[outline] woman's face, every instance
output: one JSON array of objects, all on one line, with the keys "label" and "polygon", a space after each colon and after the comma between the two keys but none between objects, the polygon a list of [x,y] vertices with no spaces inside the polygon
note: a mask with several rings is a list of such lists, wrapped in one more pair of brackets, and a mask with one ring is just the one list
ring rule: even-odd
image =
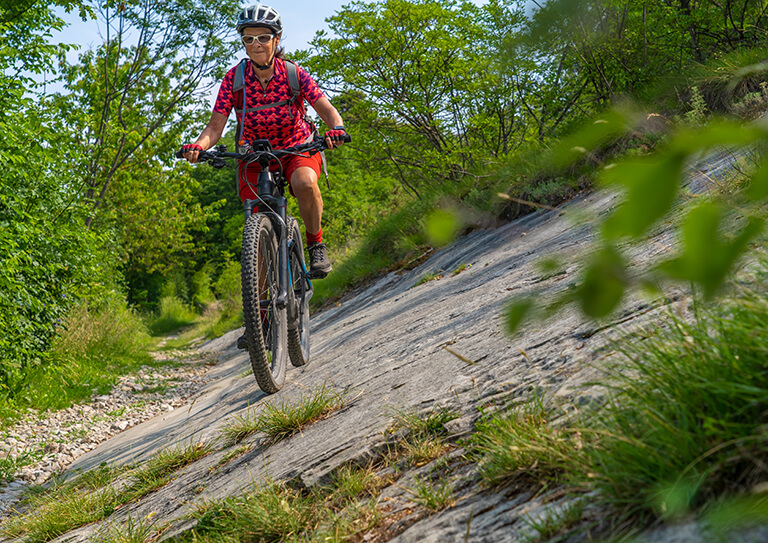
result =
[{"label": "woman's face", "polygon": [[[274,35],[270,29],[261,27],[251,27],[243,29],[242,37],[246,51],[250,59],[259,65],[267,65],[272,57],[279,43],[279,37]],[[270,36],[273,38],[264,43],[260,43],[259,36],[263,40]],[[248,44],[249,40],[253,43]]]}]

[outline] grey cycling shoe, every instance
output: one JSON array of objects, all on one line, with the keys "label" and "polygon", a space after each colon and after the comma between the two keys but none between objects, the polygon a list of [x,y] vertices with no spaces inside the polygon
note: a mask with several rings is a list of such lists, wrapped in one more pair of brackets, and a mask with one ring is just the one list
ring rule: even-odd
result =
[{"label": "grey cycling shoe", "polygon": [[314,279],[321,279],[327,276],[332,269],[332,265],[329,258],[325,244],[316,242],[308,246],[309,260],[310,260],[309,273],[310,277]]}]

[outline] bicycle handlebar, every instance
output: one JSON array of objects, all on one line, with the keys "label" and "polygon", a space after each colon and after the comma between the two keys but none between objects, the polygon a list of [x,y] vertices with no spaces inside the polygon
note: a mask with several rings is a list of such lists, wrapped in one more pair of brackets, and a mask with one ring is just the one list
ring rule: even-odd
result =
[{"label": "bicycle handlebar", "polygon": [[[239,153],[227,152],[225,146],[220,146],[211,151],[200,151],[198,161],[224,165],[223,159],[230,158],[247,161],[257,161],[263,156],[268,155],[273,159],[277,159],[290,154],[297,155],[308,152],[310,155],[328,149],[325,136],[317,136],[310,142],[289,148],[281,149],[272,149],[267,142],[265,146],[262,142],[262,148],[257,150],[253,150],[246,153]],[[175,153],[175,157],[179,159],[186,158],[180,149]],[[351,142],[351,135],[345,134],[343,141],[347,143]]]}]

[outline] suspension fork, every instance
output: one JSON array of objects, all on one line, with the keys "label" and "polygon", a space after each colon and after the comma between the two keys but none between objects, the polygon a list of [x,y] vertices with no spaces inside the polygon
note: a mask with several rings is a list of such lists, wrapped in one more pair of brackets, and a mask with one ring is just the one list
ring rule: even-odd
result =
[{"label": "suspension fork", "polygon": [[[278,246],[278,292],[274,302],[278,309],[283,309],[288,306],[289,294],[288,289],[291,284],[289,261],[289,255],[287,239],[287,199],[283,196],[277,196],[265,195],[259,199],[270,209],[266,211],[258,211],[270,219],[277,236]],[[244,212],[246,221],[258,207],[258,200],[244,200]]]}]

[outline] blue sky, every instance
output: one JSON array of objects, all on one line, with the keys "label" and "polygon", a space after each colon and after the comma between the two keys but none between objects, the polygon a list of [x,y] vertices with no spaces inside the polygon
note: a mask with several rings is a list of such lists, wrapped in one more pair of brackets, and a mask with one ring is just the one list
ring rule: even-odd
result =
[{"label": "blue sky", "polygon": [[[328,29],[325,19],[339,11],[350,0],[281,0],[270,3],[280,12],[284,28],[283,45],[287,52],[307,48],[309,42],[318,30]],[[54,40],[66,43],[73,43],[81,46],[81,51],[86,50],[92,46],[102,42],[99,32],[104,30],[103,24],[98,21],[80,21],[76,13],[66,14],[60,11],[60,15],[70,24],[63,32],[54,35]],[[476,5],[483,5],[486,0],[472,0]],[[75,61],[78,53],[72,53],[70,60]],[[236,15],[233,13],[233,24]]]},{"label": "blue sky", "polygon": [[[288,52],[306,48],[318,30],[328,30],[325,19],[340,11],[343,6],[350,3],[350,0],[276,0],[269,3],[280,12],[284,28],[282,44]],[[68,53],[68,60],[72,63],[77,62],[78,54],[103,42],[102,34],[105,30],[104,24],[98,20],[80,21],[76,11],[68,14],[58,8],[57,13],[69,24],[64,30],[53,35],[52,41],[79,45],[79,50]],[[48,84],[47,92],[61,91],[59,84]],[[230,59],[222,59],[222,62],[235,64],[237,57]],[[483,5],[488,0],[471,0],[478,5]],[[241,5],[249,5],[257,2],[246,2]],[[236,13],[231,17],[234,23]],[[41,80],[42,76],[35,79]]]}]

